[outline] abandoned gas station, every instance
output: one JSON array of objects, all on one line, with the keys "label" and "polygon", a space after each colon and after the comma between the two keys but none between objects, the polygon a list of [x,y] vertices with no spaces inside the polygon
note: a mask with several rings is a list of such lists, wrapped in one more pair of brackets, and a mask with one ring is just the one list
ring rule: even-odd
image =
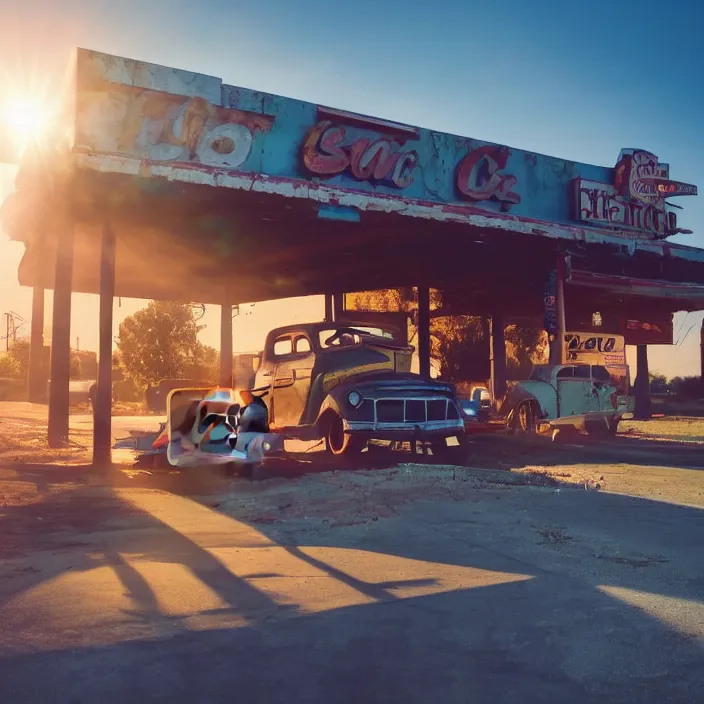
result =
[{"label": "abandoned gas station", "polygon": [[704,251],[666,241],[681,231],[670,197],[697,194],[697,187],[671,180],[668,166],[646,150],[624,149],[612,168],[578,163],[222,84],[217,78],[78,49],[64,117],[52,137],[24,157],[14,193],[1,212],[5,230],[27,247],[19,272],[20,284],[34,288],[29,389],[36,388],[37,360],[42,347],[44,289],[53,289],[49,444],[60,445],[68,439],[71,292],[100,295],[99,371],[94,433],[94,461],[109,461],[111,441],[111,368],[114,296],[222,305],[221,382],[228,385],[232,377],[232,304],[325,293],[330,319],[343,315],[345,293],[401,286],[417,288],[420,372],[427,375],[430,368],[430,288],[443,291],[443,315],[470,314],[491,319],[492,381],[497,397],[506,386],[504,328],[512,322],[547,330],[559,343],[566,329],[624,334],[627,344],[638,345],[638,376],[647,381],[647,344],[673,344],[672,313],[704,309]]}]

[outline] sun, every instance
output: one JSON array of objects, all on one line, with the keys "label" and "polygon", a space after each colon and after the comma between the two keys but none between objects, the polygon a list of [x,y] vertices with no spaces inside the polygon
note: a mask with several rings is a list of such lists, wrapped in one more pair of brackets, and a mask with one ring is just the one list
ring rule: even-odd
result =
[{"label": "sun", "polygon": [[7,141],[12,142],[16,149],[20,154],[24,152],[30,143],[40,138],[49,120],[49,113],[45,106],[38,102],[27,99],[13,99],[0,106],[0,120],[3,131],[7,130],[10,134],[6,134]]}]

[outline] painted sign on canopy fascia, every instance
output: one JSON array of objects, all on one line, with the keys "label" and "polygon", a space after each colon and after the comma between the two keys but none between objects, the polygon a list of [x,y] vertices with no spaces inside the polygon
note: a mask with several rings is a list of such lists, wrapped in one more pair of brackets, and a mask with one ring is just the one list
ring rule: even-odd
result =
[{"label": "painted sign on canopy fascia", "polygon": [[677,225],[677,214],[667,207],[666,198],[684,195],[697,195],[697,186],[671,180],[669,176],[669,165],[659,163],[658,158],[645,150],[623,149],[614,171],[613,184],[578,178],[571,183],[571,196],[574,218],[588,224],[628,231],[648,237],[663,238],[683,232]]},{"label": "painted sign on canopy fascia", "polygon": [[[489,143],[222,84],[219,79],[80,50],[78,58],[75,146],[80,166],[250,190],[368,209],[545,235],[585,238],[584,226],[621,236],[629,228],[639,239],[661,236],[673,230],[673,220],[658,205],[640,203],[638,207],[618,192],[611,169],[573,162]],[[580,206],[575,209],[568,195],[576,182]]]}]

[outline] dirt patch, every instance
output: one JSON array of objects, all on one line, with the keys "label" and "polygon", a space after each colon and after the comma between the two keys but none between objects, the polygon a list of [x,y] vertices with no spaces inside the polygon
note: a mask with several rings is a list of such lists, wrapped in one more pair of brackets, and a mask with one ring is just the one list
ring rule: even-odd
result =
[{"label": "dirt patch", "polygon": [[537,532],[543,537],[543,544],[563,544],[569,541],[573,540],[573,538],[560,529],[544,529]]},{"label": "dirt patch", "polygon": [[56,449],[47,447],[47,424],[36,420],[0,418],[0,463],[53,464],[59,465],[89,463],[91,459],[92,447],[92,429],[71,429],[69,436],[69,447]]}]

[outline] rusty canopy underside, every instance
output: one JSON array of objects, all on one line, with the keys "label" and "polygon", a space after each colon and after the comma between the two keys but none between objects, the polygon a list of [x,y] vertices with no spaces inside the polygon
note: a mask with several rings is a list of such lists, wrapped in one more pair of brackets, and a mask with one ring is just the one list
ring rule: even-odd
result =
[{"label": "rusty canopy underside", "polygon": [[[508,149],[429,132],[449,155],[469,151],[457,169],[478,151],[490,178],[475,175],[473,198],[456,204],[427,184],[446,174],[425,152],[426,131],[340,112],[349,136],[362,136],[350,148],[320,147],[320,157],[352,155],[378,137],[379,150],[416,148],[404,163],[409,172],[395,171],[396,184],[366,179],[361,164],[327,181],[309,171],[321,167],[319,161],[304,159],[308,173],[296,173],[301,152],[301,123],[320,118],[322,107],[221,85],[215,93],[211,78],[83,51],[77,55],[74,140],[28,159],[21,169],[17,192],[2,211],[3,223],[9,234],[27,245],[18,276],[22,285],[53,289],[57,234],[64,221],[54,213],[67,211],[75,232],[73,291],[98,294],[101,233],[107,225],[115,232],[117,245],[115,296],[223,304],[423,284],[447,291],[455,313],[489,314],[501,309],[507,317],[542,319],[545,279],[561,251],[570,255],[572,271],[567,288],[567,306],[584,315],[591,309],[621,309],[629,315],[704,309],[704,251],[655,240],[652,232],[636,233],[568,219],[566,204],[554,206],[551,199],[568,198],[576,178],[613,180],[613,170],[552,160],[547,168],[540,165],[549,158]],[[211,127],[210,162],[203,155],[204,136],[186,156],[173,156],[187,147],[189,133]],[[132,103],[148,94],[166,96],[168,111],[162,114],[144,102],[136,113]],[[527,170],[542,168],[559,179],[544,192]],[[219,153],[236,154],[240,138],[249,145],[248,157],[234,166]],[[199,100],[199,123],[188,111]],[[382,160],[371,150],[371,168]],[[557,220],[546,219],[555,206]]]}]

